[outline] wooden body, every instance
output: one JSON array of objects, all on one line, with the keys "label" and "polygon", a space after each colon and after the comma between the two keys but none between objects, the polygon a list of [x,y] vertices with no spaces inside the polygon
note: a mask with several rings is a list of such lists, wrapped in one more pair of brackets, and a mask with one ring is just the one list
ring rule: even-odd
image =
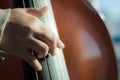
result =
[{"label": "wooden body", "polygon": [[[104,24],[95,11],[92,7],[82,0],[51,0],[53,7],[54,12],[60,36],[66,46],[64,50],[64,53],[67,65],[70,78],[70,80],[118,80],[117,73],[117,68],[115,55],[111,41],[106,28]],[[24,80],[24,75],[22,67],[21,60],[13,56],[8,56],[5,61],[1,61],[0,59],[0,80]],[[13,4],[12,5],[12,0],[1,0],[0,3],[0,8],[11,8]]]},{"label": "wooden body", "polygon": [[111,41],[107,30],[106,27],[96,12],[86,1],[87,0],[51,0],[52,2],[55,17],[60,35],[60,36],[62,39],[66,46],[64,50],[64,53],[69,73],[70,79],[71,80],[118,80],[117,73],[117,68],[115,55]]},{"label": "wooden body", "polygon": [[[4,61],[0,60],[0,80],[24,80],[24,75],[22,63],[20,59],[15,57],[16,56],[10,55],[8,55]],[[0,3],[0,9],[13,8],[13,1],[11,0],[1,0]]]}]

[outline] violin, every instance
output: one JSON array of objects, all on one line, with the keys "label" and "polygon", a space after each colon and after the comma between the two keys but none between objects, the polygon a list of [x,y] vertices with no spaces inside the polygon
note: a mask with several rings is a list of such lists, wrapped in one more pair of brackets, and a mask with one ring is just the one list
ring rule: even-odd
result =
[{"label": "violin", "polygon": [[[5,60],[4,61],[0,61],[0,80],[118,80],[117,63],[115,53],[113,47],[112,42],[109,35],[105,25],[103,21],[101,19],[98,14],[86,0],[51,0],[52,7],[49,7],[49,9],[53,9],[53,11],[57,25],[58,32],[60,37],[65,44],[65,49],[63,50],[64,54],[64,56],[58,53],[57,57],[56,58],[58,62],[54,64],[57,65],[55,72],[49,72],[48,69],[52,70],[55,66],[51,65],[53,62],[53,58],[48,65],[47,63],[47,65],[51,67],[48,68],[44,67],[45,68],[43,71],[39,72],[35,72],[29,65],[25,63],[20,59],[16,57],[11,55],[7,56]],[[5,1],[0,1],[0,8],[6,8],[25,7],[23,8],[30,7],[35,7],[35,8],[43,6],[44,2],[49,0],[14,0],[16,1],[10,0],[3,0]],[[47,58],[48,63],[51,57],[52,59],[51,54],[44,59],[40,61],[43,67],[44,66],[46,66],[43,64],[46,64],[46,60]],[[46,18],[42,19],[47,25],[49,23],[47,23],[49,19],[45,20],[44,19]],[[53,29],[56,29],[56,27],[53,27]],[[64,60],[65,58],[66,64],[66,66]],[[27,4],[24,4],[23,6],[23,2]],[[57,30],[54,30],[56,32],[57,34]],[[58,57],[61,55],[63,57]],[[62,62],[62,65],[58,65],[61,64]],[[67,70],[66,68],[67,65]],[[67,71],[68,68],[68,73]]]}]

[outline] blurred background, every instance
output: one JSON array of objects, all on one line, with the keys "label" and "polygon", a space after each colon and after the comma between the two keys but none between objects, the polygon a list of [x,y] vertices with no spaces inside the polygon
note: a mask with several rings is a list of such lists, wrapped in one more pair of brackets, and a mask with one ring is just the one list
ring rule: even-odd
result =
[{"label": "blurred background", "polygon": [[93,6],[98,12],[101,17],[105,23],[107,27],[108,30],[113,42],[114,48],[115,50],[118,63],[119,75],[119,80],[120,80],[120,8],[119,10],[120,6],[120,0],[90,0],[90,2]]}]

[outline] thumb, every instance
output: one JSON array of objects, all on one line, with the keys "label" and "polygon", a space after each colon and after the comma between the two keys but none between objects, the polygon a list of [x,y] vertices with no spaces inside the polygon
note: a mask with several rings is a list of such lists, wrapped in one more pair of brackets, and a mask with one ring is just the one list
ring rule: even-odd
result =
[{"label": "thumb", "polygon": [[44,7],[42,8],[38,9],[40,8],[31,8],[25,9],[26,12],[34,16],[39,17],[43,16],[47,11],[48,9],[48,7]]}]

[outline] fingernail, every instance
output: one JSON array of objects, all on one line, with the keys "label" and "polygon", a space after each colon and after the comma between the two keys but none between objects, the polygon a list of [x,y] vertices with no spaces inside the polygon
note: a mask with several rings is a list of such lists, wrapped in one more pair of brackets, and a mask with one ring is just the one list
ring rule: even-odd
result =
[{"label": "fingernail", "polygon": [[35,67],[36,71],[41,71],[42,69],[42,68],[41,64],[37,61],[36,62],[36,69]]},{"label": "fingernail", "polygon": [[37,71],[41,71],[42,69],[42,67],[38,67],[37,70]]},{"label": "fingernail", "polygon": [[42,7],[45,8],[49,8],[46,6]]},{"label": "fingernail", "polygon": [[45,6],[41,9],[45,9],[46,12],[48,9],[48,8],[49,7]]}]

